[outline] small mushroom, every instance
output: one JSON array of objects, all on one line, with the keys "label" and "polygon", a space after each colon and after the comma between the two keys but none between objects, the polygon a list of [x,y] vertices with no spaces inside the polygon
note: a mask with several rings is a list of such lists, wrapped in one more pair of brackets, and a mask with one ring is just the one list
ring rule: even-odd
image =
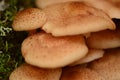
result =
[{"label": "small mushroom", "polygon": [[54,68],[63,67],[78,60],[78,59],[82,58],[87,54],[88,50],[88,49],[85,43],[83,36],[80,35],[76,36],[72,36],[58,37],[54,37],[51,35],[43,32],[39,32],[41,33],[38,33],[32,36],[30,36],[26,39],[23,41],[22,46],[22,54],[25,59],[26,62],[33,65],[40,67],[47,68]]},{"label": "small mushroom", "polygon": [[83,67],[79,66],[75,67],[77,66],[73,67],[68,67],[63,69],[63,72],[60,80],[106,80],[102,77],[96,72],[95,71],[88,68]]},{"label": "small mushroom", "polygon": [[59,80],[62,72],[62,69],[61,68],[55,69],[44,69],[35,67],[30,65],[26,63],[23,64],[12,72],[9,78],[9,80]]},{"label": "small mushroom", "polygon": [[103,57],[104,53],[104,51],[99,49],[89,49],[89,50],[86,56],[83,58],[71,64],[70,66],[73,66],[81,64],[90,62],[100,58]]},{"label": "small mushroom", "polygon": [[75,35],[88,33],[92,32],[96,32],[101,30],[110,29],[114,30],[115,29],[115,25],[108,15],[107,15],[103,12],[102,11],[86,5],[84,3],[80,2],[63,2],[65,3],[60,3],[49,6],[43,9],[43,10],[46,14],[47,18],[47,21],[45,25],[43,25],[42,29],[48,33],[52,33],[53,36],[60,36]]},{"label": "small mushroom", "polygon": [[120,29],[117,29],[113,31],[111,30],[106,30],[93,33],[91,33],[91,36],[86,39],[88,40],[86,40],[88,45],[90,48],[103,49],[113,48],[120,47]]},{"label": "small mushroom", "polygon": [[93,70],[95,70],[97,72],[107,80],[120,80],[120,48],[116,49],[108,50],[105,52],[105,54],[102,58],[97,60],[90,63],[88,67]]},{"label": "small mushroom", "polygon": [[46,17],[44,12],[41,10],[37,8],[27,8],[29,9],[25,9],[17,13],[13,21],[13,24],[12,25],[14,30],[17,31],[25,31],[34,30],[43,26],[46,21]]}]

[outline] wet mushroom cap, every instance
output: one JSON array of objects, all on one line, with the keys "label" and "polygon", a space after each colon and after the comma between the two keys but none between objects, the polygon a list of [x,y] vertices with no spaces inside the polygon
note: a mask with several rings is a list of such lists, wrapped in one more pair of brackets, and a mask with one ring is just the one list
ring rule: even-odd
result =
[{"label": "wet mushroom cap", "polygon": [[47,68],[52,68],[63,67],[79,59],[84,57],[87,54],[88,50],[88,49],[85,43],[83,36],[79,35],[75,36],[56,37],[53,36],[49,34],[42,32],[40,33],[39,33],[29,37],[23,41],[22,46],[22,54],[25,59],[26,62],[33,65],[40,67]]},{"label": "wet mushroom cap", "polygon": [[79,60],[74,62],[75,63],[70,64],[70,66],[73,66],[81,64],[90,62],[100,58],[103,57],[104,53],[104,50],[98,49],[89,49],[87,54],[84,58],[80,59]]},{"label": "wet mushroom cap", "polygon": [[72,79],[77,80],[106,80],[102,77],[96,72],[95,71],[88,68],[84,68],[79,66],[77,67],[72,67],[63,69],[63,72],[60,80],[74,80]]},{"label": "wet mushroom cap", "polygon": [[87,41],[87,43],[90,48],[103,49],[113,48],[120,47],[120,29],[115,30],[114,31],[112,30],[106,30],[93,33],[91,33],[91,36],[87,38],[86,43]]},{"label": "wet mushroom cap", "polygon": [[23,64],[12,72],[9,78],[9,80],[59,80],[62,72],[62,69],[61,68],[57,69],[46,69],[38,68],[28,64],[25,63]]},{"label": "wet mushroom cap", "polygon": [[113,30],[115,29],[115,25],[108,15],[107,15],[103,12],[102,11],[86,5],[82,2],[66,2],[64,3],[60,3],[49,6],[43,9],[43,10],[46,14],[47,18],[47,21],[45,25],[44,24],[42,28],[45,32],[50,33],[52,33],[53,36],[61,36],[74,35],[83,34],[87,33],[94,32],[107,29],[111,29]]},{"label": "wet mushroom cap", "polygon": [[42,25],[46,22],[46,18],[45,13],[41,10],[37,8],[27,8],[29,9],[25,9],[17,13],[13,21],[13,22],[12,26],[15,31],[27,31],[36,29],[42,27]]}]

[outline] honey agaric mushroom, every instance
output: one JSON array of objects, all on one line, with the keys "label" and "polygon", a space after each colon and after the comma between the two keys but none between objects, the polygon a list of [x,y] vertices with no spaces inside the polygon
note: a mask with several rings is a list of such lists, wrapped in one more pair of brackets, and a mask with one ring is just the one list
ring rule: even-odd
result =
[{"label": "honey agaric mushroom", "polygon": [[28,64],[25,63],[23,64],[12,72],[9,78],[9,80],[59,80],[62,72],[62,69],[61,68],[55,69],[46,69],[38,68]]},{"label": "honey agaric mushroom", "polygon": [[50,5],[52,5],[58,3],[66,2],[73,1],[81,1],[79,0],[35,0],[35,2],[38,8],[42,8],[42,9]]},{"label": "honey agaric mushroom", "polygon": [[91,69],[96,71],[97,72],[107,80],[120,80],[120,48],[116,49],[108,50],[104,53],[106,54],[101,58],[90,63],[89,62],[89,66],[87,66]]},{"label": "honey agaric mushroom", "polygon": [[41,10],[37,8],[27,8],[29,9],[25,9],[17,13],[13,21],[13,24],[12,25],[14,30],[17,31],[27,31],[36,29],[42,27],[45,22],[46,22],[46,18],[45,13]]},{"label": "honey agaric mushroom", "polygon": [[96,72],[95,71],[88,68],[77,66],[78,67],[75,66],[73,67],[68,67],[63,69],[63,72],[60,80],[106,80]]},{"label": "honey agaric mushroom", "polygon": [[86,56],[83,58],[77,61],[76,61],[69,66],[73,66],[81,64],[90,62],[100,58],[103,57],[104,53],[104,50],[96,49],[89,49],[89,50]]},{"label": "honey agaric mushroom", "polygon": [[45,25],[43,25],[42,29],[48,33],[52,33],[53,36],[59,36],[74,35],[83,34],[87,33],[94,32],[107,29],[111,29],[113,30],[115,29],[115,25],[108,15],[107,15],[103,12],[102,11],[86,5],[84,3],[80,2],[66,2],[64,3],[60,3],[49,6],[43,9],[43,10],[46,14],[47,18],[47,21]]},{"label": "honey agaric mushroom", "polygon": [[90,48],[103,49],[113,48],[120,47],[120,29],[118,29],[114,30],[110,31],[112,30],[106,30],[93,33],[91,33],[91,36],[87,38],[86,43],[87,41],[87,43]]},{"label": "honey agaric mushroom", "polygon": [[82,58],[87,54],[88,50],[88,49],[85,43],[83,36],[80,35],[76,36],[71,36],[59,37],[55,37],[49,34],[43,32],[39,32],[41,33],[38,33],[34,35],[29,37],[23,41],[22,46],[22,54],[25,59],[26,62],[32,65],[44,68],[54,68],[63,67],[78,60],[78,59]]},{"label": "honey agaric mushroom", "polygon": [[88,0],[90,1],[86,0],[86,4],[87,2],[88,4],[89,5],[102,10],[108,14],[111,18],[120,18],[120,9],[113,4],[112,2],[105,0]]}]

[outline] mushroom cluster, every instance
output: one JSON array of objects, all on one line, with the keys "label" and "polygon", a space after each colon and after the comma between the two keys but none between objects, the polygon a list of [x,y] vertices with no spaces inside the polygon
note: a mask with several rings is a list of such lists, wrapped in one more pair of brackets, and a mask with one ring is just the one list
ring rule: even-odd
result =
[{"label": "mushroom cluster", "polygon": [[[26,31],[28,32],[28,36],[23,42],[21,46],[21,51],[22,55],[25,60],[26,63],[25,63],[13,71],[10,76],[9,80],[120,80],[120,47],[120,26],[118,22],[119,22],[120,16],[120,8],[116,5],[117,1],[115,3],[111,0],[36,0],[36,4],[39,8],[31,8],[25,9],[17,13],[15,17],[12,25],[14,30],[17,31]],[[40,31],[37,30],[40,29]]]}]

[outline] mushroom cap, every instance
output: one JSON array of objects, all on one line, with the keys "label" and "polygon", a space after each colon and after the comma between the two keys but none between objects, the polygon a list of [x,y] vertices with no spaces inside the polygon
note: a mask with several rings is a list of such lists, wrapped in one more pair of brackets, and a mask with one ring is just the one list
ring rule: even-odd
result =
[{"label": "mushroom cap", "polygon": [[105,55],[100,59],[92,62],[89,64],[89,68],[91,68],[91,69],[96,71],[97,72],[107,80],[120,80],[120,48],[116,49],[106,51]]},{"label": "mushroom cap", "polygon": [[24,31],[33,30],[39,28],[46,22],[46,18],[45,13],[41,10],[37,8],[27,8],[29,9],[25,9],[17,13],[13,21],[13,24],[12,25],[14,30],[17,31]]},{"label": "mushroom cap", "polygon": [[87,54],[88,50],[88,49],[85,43],[83,36],[80,35],[76,36],[57,37],[55,37],[49,34],[42,32],[39,33],[29,37],[23,41],[22,46],[22,54],[25,59],[26,62],[33,65],[40,67],[47,68],[53,68],[62,67],[74,62],[75,61],[76,61],[81,58],[82,58]]},{"label": "mushroom cap", "polygon": [[35,2],[38,8],[42,8],[42,9],[48,6],[53,4],[65,2],[74,1],[81,1],[79,0],[35,0]]},{"label": "mushroom cap", "polygon": [[102,11],[86,5],[84,3],[80,2],[66,2],[64,3],[60,3],[49,6],[43,9],[43,10],[46,14],[47,18],[47,21],[45,25],[43,25],[42,29],[48,33],[52,33],[53,36],[59,36],[74,35],[83,34],[87,33],[94,32],[106,29],[113,29],[111,30],[115,29],[115,25],[108,15],[107,15],[103,12]]},{"label": "mushroom cap", "polygon": [[91,32],[91,36],[87,38],[86,43],[87,41],[87,43],[90,48],[103,49],[113,48],[120,47],[120,29],[117,29],[113,31],[111,30],[106,30],[98,32],[92,33]]},{"label": "mushroom cap", "polygon": [[98,49],[89,49],[88,53],[87,54],[84,58],[80,59],[79,60],[75,62],[70,65],[71,66],[77,65],[90,62],[100,58],[103,57],[104,53],[104,50]]},{"label": "mushroom cap", "polygon": [[60,80],[106,80],[102,77],[96,72],[95,71],[88,68],[84,68],[79,66],[77,67],[72,67],[63,69],[63,72]]},{"label": "mushroom cap", "polygon": [[62,72],[62,69],[61,68],[55,69],[44,69],[35,67],[25,63],[23,64],[12,72],[9,78],[9,80],[59,80]]},{"label": "mushroom cap", "polygon": [[89,5],[102,10],[108,14],[111,18],[120,18],[120,9],[117,7],[111,2],[107,0],[90,0],[88,1],[89,0],[86,1],[88,4]]}]

